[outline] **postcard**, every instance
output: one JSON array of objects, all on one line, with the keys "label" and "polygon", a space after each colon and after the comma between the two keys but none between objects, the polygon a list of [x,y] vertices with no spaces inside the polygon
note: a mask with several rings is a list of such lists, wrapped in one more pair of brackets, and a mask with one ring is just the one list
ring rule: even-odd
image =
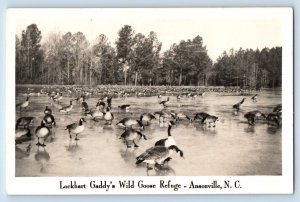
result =
[{"label": "postcard", "polygon": [[83,8],[79,9],[57,8],[7,8],[6,59],[6,187],[8,195],[63,195],[178,194],[293,194],[293,188],[293,43],[293,8],[271,8]]}]

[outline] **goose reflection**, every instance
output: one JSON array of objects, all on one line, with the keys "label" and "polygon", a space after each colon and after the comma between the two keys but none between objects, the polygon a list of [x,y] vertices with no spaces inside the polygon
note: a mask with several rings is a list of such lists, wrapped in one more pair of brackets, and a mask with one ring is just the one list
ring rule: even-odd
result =
[{"label": "goose reflection", "polygon": [[137,148],[131,147],[133,148],[120,149],[120,154],[122,158],[122,160],[123,158],[125,162],[130,164],[134,164],[136,160],[136,156],[135,152]]},{"label": "goose reflection", "polygon": [[216,135],[218,133],[216,128],[208,128],[202,125],[201,126],[197,126],[196,129],[196,130],[201,131],[203,135]]},{"label": "goose reflection", "polygon": [[[167,162],[161,165],[159,164],[155,164],[153,168],[153,172],[150,171],[152,170],[147,170],[147,176],[176,176],[176,172],[175,171],[168,163],[168,160]],[[171,161],[171,158],[170,159]]]},{"label": "goose reflection", "polygon": [[267,127],[267,133],[272,135],[276,134],[279,129],[276,127]]},{"label": "goose reflection", "polygon": [[66,146],[67,151],[72,152],[70,153],[75,153],[76,152],[80,149],[82,148],[78,145],[78,140],[74,140],[74,141],[70,139],[69,144],[70,145]]},{"label": "goose reflection", "polygon": [[50,156],[46,149],[44,148],[46,147],[38,147],[37,151],[35,155],[35,159],[38,163],[39,161],[41,166],[40,172],[42,173],[46,173],[47,171],[47,162],[49,161],[50,157]]},{"label": "goose reflection", "polygon": [[248,127],[244,128],[244,131],[247,133],[255,133],[255,127],[250,125]]},{"label": "goose reflection", "polygon": [[27,147],[22,149],[21,147],[16,145],[15,148],[15,157],[18,159],[22,159],[26,157],[29,157],[30,156],[31,148],[31,143],[29,143]]}]

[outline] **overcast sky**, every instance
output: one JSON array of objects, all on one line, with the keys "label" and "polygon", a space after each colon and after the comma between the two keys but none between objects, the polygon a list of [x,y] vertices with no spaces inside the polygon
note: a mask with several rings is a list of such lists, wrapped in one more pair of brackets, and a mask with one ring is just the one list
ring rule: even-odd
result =
[{"label": "overcast sky", "polygon": [[268,47],[282,46],[282,28],[281,13],[279,9],[271,9],[179,9],[96,9],[91,10],[79,9],[59,9],[53,10],[49,9],[23,10],[15,11],[16,33],[19,35],[30,23],[36,23],[41,32],[44,40],[46,39],[48,34],[52,32],[60,32],[63,34],[69,31],[73,33],[80,31],[84,33],[91,44],[99,34],[105,34],[113,46],[117,38],[118,31],[126,24],[132,26],[136,33],[140,32],[146,36],[151,31],[157,32],[158,40],[162,42],[162,51],[167,50],[172,43],[177,43],[181,40],[191,39],[198,35],[203,36],[203,43],[207,46],[208,54],[214,61],[224,52],[232,48],[236,50],[242,47],[243,49],[250,48],[254,49]]}]

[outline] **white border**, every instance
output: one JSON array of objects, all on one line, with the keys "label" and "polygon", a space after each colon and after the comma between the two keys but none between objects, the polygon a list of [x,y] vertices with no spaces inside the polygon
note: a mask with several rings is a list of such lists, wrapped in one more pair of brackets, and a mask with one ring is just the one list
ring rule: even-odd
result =
[{"label": "white border", "polygon": [[[6,69],[6,189],[8,194],[21,195],[29,195],[33,194],[40,195],[46,195],[53,194],[57,195],[100,194],[238,194],[246,194],[250,193],[263,194],[278,194],[280,193],[289,194],[293,193],[293,10],[289,8],[240,8],[231,9],[227,8],[226,11],[233,12],[240,9],[244,12],[250,12],[254,9],[256,9],[262,13],[268,12],[268,9],[276,12],[276,16],[268,16],[278,18],[282,19],[283,63],[283,71],[282,79],[283,83],[282,98],[283,109],[282,142],[282,176],[214,176],[204,177],[200,176],[188,177],[183,177],[179,176],[173,177],[95,177],[91,178],[79,177],[15,177],[15,164],[14,135],[15,111],[15,46],[16,21],[20,18],[26,16],[26,12],[44,12],[49,9],[26,9],[26,11],[21,9],[7,9]],[[75,180],[79,183],[84,183],[88,185],[91,180],[98,181],[112,181],[113,184],[118,185],[118,181],[123,179],[130,180],[135,180],[136,185],[139,180],[143,180],[145,184],[156,184],[159,188],[159,181],[162,180],[175,182],[185,185],[189,185],[191,180],[196,184],[209,184],[214,180],[223,185],[224,180],[229,180],[232,182],[238,180],[243,188],[241,189],[224,189],[220,190],[214,189],[180,189],[176,192],[172,189],[162,189],[158,188],[154,189],[117,189],[106,191],[103,189],[70,189],[72,190],[59,189],[59,181],[66,183]],[[80,13],[89,12],[91,9],[52,9],[51,11],[70,13]],[[218,9],[198,9],[202,12],[211,13],[216,17],[215,12]],[[117,9],[101,9],[107,12],[113,12],[117,13]],[[161,9],[143,9],[143,11],[160,11]],[[125,9],[129,12],[138,11],[135,9]],[[252,16],[258,18],[260,15]],[[165,11],[170,9],[164,9]]]}]

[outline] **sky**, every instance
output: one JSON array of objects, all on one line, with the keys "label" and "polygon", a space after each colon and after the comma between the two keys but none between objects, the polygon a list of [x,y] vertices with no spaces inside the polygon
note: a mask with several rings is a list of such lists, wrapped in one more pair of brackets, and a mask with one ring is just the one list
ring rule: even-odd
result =
[{"label": "sky", "polygon": [[239,8],[233,9],[196,9],[187,8],[183,9],[79,9],[22,9],[10,11],[12,14],[11,22],[15,23],[17,36],[30,24],[35,23],[41,31],[43,37],[42,42],[47,39],[48,33],[59,32],[62,34],[69,32],[75,33],[79,31],[83,32],[91,44],[101,34],[105,34],[114,47],[119,31],[123,25],[131,25],[135,33],[141,33],[147,36],[152,30],[157,34],[158,40],[162,42],[162,51],[168,50],[173,43],[178,43],[182,40],[192,39],[198,35],[202,37],[205,44],[209,55],[214,62],[224,51],[228,51],[232,48],[237,51],[241,46],[244,49],[261,49],[265,47],[271,47],[282,46],[282,16],[284,16],[283,10],[274,8],[270,9],[243,9]]}]

